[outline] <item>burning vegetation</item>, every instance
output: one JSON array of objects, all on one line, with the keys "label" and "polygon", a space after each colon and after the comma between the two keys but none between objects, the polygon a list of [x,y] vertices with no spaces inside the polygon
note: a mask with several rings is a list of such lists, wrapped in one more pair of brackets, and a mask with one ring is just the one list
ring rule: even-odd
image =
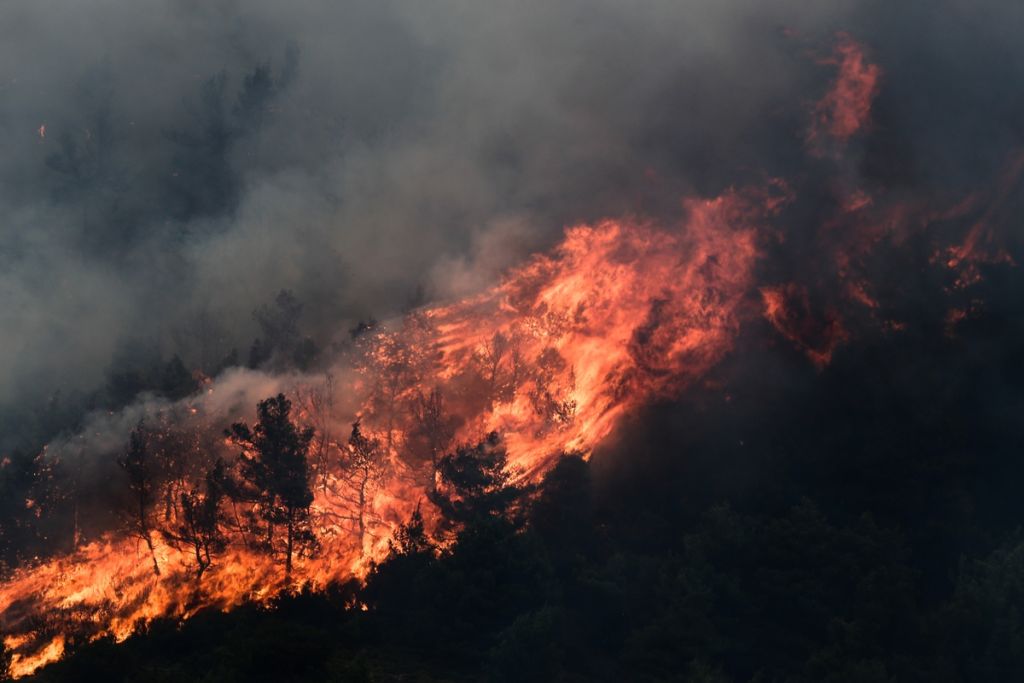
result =
[{"label": "burning vegetation", "polygon": [[[697,380],[730,350],[752,281],[758,225],[779,208],[773,195],[736,192],[716,199],[687,202],[685,223],[672,230],[622,220],[572,228],[553,254],[539,256],[514,271],[494,290],[453,305],[416,310],[394,327],[374,323],[354,331],[345,388],[331,376],[297,380],[292,400],[283,394],[259,402],[254,423],[211,424],[202,393],[134,428],[118,462],[125,475],[121,530],[81,545],[71,553],[15,571],[0,595],[15,674],[26,673],[59,655],[67,638],[124,637],[156,615],[186,616],[211,604],[225,608],[307,585],[318,588],[362,574],[387,553],[395,531],[416,512],[440,539],[477,505],[489,505],[487,489],[507,479],[525,485],[541,476],[565,452],[590,452],[629,410]],[[340,406],[354,404],[356,411],[347,415]]]},{"label": "burning vegetation", "polygon": [[[187,619],[201,610],[264,602],[305,589],[320,591],[368,576],[392,554],[441,553],[467,523],[520,509],[535,498],[537,483],[568,457],[587,457],[638,409],[699,384],[733,350],[742,329],[766,320],[782,340],[822,369],[844,345],[869,329],[898,335],[907,323],[891,312],[870,268],[880,251],[923,239],[932,246],[932,267],[947,272],[950,297],[977,282],[979,263],[1013,262],[992,237],[1010,192],[1019,186],[1023,155],[1015,156],[992,192],[981,189],[947,207],[847,184],[842,172],[844,149],[870,125],[872,103],[884,84],[884,73],[853,38],[842,33],[825,64],[836,72],[829,88],[808,111],[807,152],[819,164],[836,164],[832,201],[808,241],[826,262],[808,279],[789,279],[764,263],[789,248],[786,225],[800,214],[804,179],[772,179],[710,197],[686,197],[676,226],[634,216],[569,227],[557,246],[508,271],[499,284],[464,300],[417,307],[400,319],[360,324],[324,373],[253,374],[268,390],[256,403],[231,388],[249,372],[234,368],[191,385],[185,366],[169,368],[166,382],[187,387],[176,399],[146,408],[115,448],[120,479],[108,482],[115,504],[104,529],[79,521],[78,492],[47,488],[47,474],[99,455],[85,434],[31,460],[39,497],[25,498],[24,508],[37,511],[53,494],[74,498],[74,529],[66,552],[28,559],[9,570],[0,591],[0,622],[13,676],[24,676],[61,657],[66,648],[110,636],[121,641],[157,618]],[[287,355],[298,367],[310,352],[293,331],[301,307],[286,293],[256,315],[266,336],[252,351],[257,364]],[[969,315],[951,302],[947,319],[952,329]]]}]

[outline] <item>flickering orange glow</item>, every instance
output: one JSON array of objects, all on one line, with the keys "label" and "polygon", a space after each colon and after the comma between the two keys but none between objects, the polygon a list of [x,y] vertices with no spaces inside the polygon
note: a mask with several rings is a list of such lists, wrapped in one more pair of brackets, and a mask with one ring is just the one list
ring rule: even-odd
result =
[{"label": "flickering orange glow", "polygon": [[[684,223],[670,229],[626,219],[572,227],[552,253],[537,256],[508,274],[501,284],[472,299],[416,311],[403,321],[371,329],[360,337],[350,385],[331,390],[343,399],[336,403],[310,387],[296,387],[298,418],[315,426],[324,437],[315,473],[314,529],[321,545],[317,553],[296,558],[292,576],[286,579],[278,558],[248,548],[247,540],[234,533],[227,548],[198,579],[187,549],[154,531],[152,552],[136,537],[112,532],[66,556],[21,569],[0,588],[0,614],[15,675],[24,675],[61,656],[66,638],[126,637],[139,625],[162,616],[184,618],[204,607],[229,608],[242,602],[266,600],[289,586],[324,584],[364,574],[371,560],[383,558],[393,530],[422,502],[434,476],[410,456],[418,447],[413,406],[431,391],[458,420],[452,443],[472,442],[495,430],[504,437],[513,469],[523,478],[537,478],[564,451],[590,452],[631,408],[676,390],[705,373],[729,351],[740,324],[740,306],[751,289],[760,222],[780,206],[778,195],[731,192],[717,198],[686,200]],[[358,416],[365,431],[386,445],[384,470],[363,488],[368,503],[358,511],[346,495],[341,464],[348,453],[344,429]],[[183,419],[203,419],[204,401],[217,394],[208,389],[183,410]],[[231,448],[221,440],[215,447],[231,458]],[[213,434],[226,425],[204,425]]]},{"label": "flickering orange glow", "polygon": [[[241,522],[226,525],[226,546],[200,572],[192,558],[193,550],[165,530],[181,522],[180,493],[202,482],[187,466],[155,499],[163,500],[162,523],[146,534],[115,529],[85,537],[72,552],[20,567],[0,587],[0,631],[12,656],[11,673],[20,678],[61,657],[73,644],[107,636],[122,640],[156,617],[184,619],[204,608],[228,609],[246,602],[265,602],[286,590],[364,577],[372,563],[385,557],[393,532],[419,508],[429,530],[439,523],[425,496],[437,485],[432,461],[457,445],[475,443],[494,431],[504,440],[514,477],[536,482],[565,451],[588,454],[612,434],[622,417],[653,400],[673,395],[703,377],[731,351],[743,323],[763,316],[779,335],[822,369],[856,328],[844,314],[849,303],[890,331],[906,329],[905,321],[883,319],[884,300],[866,276],[865,258],[884,240],[896,242],[933,223],[977,217],[964,240],[934,251],[939,264],[960,270],[964,286],[978,274],[972,263],[1001,258],[991,242],[991,226],[1024,172],[1024,154],[1018,154],[993,192],[973,194],[948,209],[931,208],[927,202],[843,187],[821,221],[810,226],[815,255],[833,271],[835,288],[821,291],[784,273],[778,280],[758,281],[758,266],[767,243],[784,241],[785,208],[796,199],[788,183],[773,179],[762,189],[728,190],[713,198],[687,197],[677,226],[625,218],[569,227],[558,246],[508,272],[499,283],[471,298],[421,308],[398,320],[361,326],[326,376],[271,377],[236,369],[202,381],[201,392],[169,407],[170,424],[187,436],[173,451],[182,460],[237,462],[238,445],[222,436],[232,420],[252,420],[253,401],[237,409],[230,399],[243,379],[259,385],[260,399],[284,390],[294,402],[293,418],[316,431],[309,457],[314,497],[311,513],[318,548],[296,555],[291,575],[285,573],[279,553],[255,547]],[[830,91],[815,105],[807,151],[820,156],[824,142],[844,143],[867,125],[881,72],[850,37],[842,35],[831,62],[839,70]],[[380,460],[352,469],[361,454],[347,439],[354,421],[379,450]],[[223,516],[234,521],[247,512],[242,503],[223,501]],[[958,309],[949,314],[950,328],[970,313]]]},{"label": "flickering orange glow", "polygon": [[833,55],[822,62],[836,66],[837,74],[830,89],[816,104],[813,111],[814,121],[808,135],[808,141],[814,151],[821,154],[825,135],[838,143],[844,143],[864,128],[870,119],[871,107],[879,89],[881,69],[866,59],[863,47],[846,34],[840,34]]},{"label": "flickering orange glow", "polygon": [[790,283],[786,285],[761,288],[765,317],[778,331],[784,337],[804,352],[811,361],[820,368],[828,364],[838,344],[847,339],[847,333],[838,317],[828,314],[822,319],[817,319],[811,306],[806,288]]}]

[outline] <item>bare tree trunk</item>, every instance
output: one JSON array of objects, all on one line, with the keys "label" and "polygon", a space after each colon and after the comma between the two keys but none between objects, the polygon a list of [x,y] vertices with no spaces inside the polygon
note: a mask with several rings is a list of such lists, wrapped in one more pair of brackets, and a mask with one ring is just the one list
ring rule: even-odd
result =
[{"label": "bare tree trunk", "polygon": [[439,457],[436,449],[431,452],[432,458],[431,457],[432,466],[430,476],[431,493],[437,495],[437,476]]},{"label": "bare tree trunk", "polygon": [[393,436],[395,416],[395,412],[394,399],[389,403],[387,425],[387,451],[389,455],[392,451],[393,447]]},{"label": "bare tree trunk", "polygon": [[251,547],[244,527],[241,523],[237,510],[237,505],[235,501],[231,499],[232,512],[238,529],[242,537],[243,543],[246,549],[250,551]]},{"label": "bare tree trunk", "polygon": [[170,522],[173,503],[173,496],[174,486],[173,482],[168,482],[165,492],[165,502],[164,500],[165,507],[164,516],[165,522]]},{"label": "bare tree trunk", "polygon": [[146,498],[143,496],[139,496],[139,529],[143,538],[145,541],[150,552],[153,563],[155,576],[160,576],[161,573],[155,552],[155,548],[151,537],[150,530],[146,521]]},{"label": "bare tree trunk", "polygon": [[83,466],[84,452],[81,448],[78,453],[74,482],[73,505],[73,533],[72,537],[73,545],[72,551],[77,551],[81,541],[81,532],[79,520],[79,494],[81,474]]},{"label": "bare tree trunk", "polygon": [[197,541],[193,544],[197,566],[197,574],[196,579],[197,583],[200,581],[203,574],[208,565],[209,561],[208,555],[204,559],[202,549],[202,545],[201,541]]},{"label": "bare tree trunk", "polygon": [[358,519],[359,541],[360,555],[362,556],[364,552],[365,526],[366,489],[369,476],[368,470],[364,470],[363,478],[360,484],[359,494]]},{"label": "bare tree trunk", "polygon": [[157,558],[155,552],[155,548],[149,531],[147,529],[143,531],[143,537],[149,549],[152,559],[154,572],[156,576],[160,576],[161,574]]}]

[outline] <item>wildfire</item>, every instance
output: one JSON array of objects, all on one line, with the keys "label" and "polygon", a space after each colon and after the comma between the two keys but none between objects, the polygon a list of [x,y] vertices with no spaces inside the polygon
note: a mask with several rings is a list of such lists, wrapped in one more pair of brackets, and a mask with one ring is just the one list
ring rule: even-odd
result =
[{"label": "wildfire", "polygon": [[836,65],[838,74],[829,91],[816,105],[814,111],[814,122],[808,133],[808,141],[814,154],[823,154],[824,137],[829,136],[838,143],[845,143],[869,123],[873,101],[878,92],[881,73],[879,66],[868,61],[862,46],[845,33],[840,33],[833,54],[820,62],[829,65]]},{"label": "wildfire", "polygon": [[[319,549],[296,558],[292,575],[286,578],[272,553],[256,551],[240,533],[231,533],[227,549],[197,578],[187,549],[157,529],[150,536],[152,551],[134,535],[110,534],[67,555],[16,572],[0,589],[0,612],[16,675],[24,675],[61,656],[67,638],[126,637],[139,625],[160,616],[186,617],[203,607],[229,608],[242,602],[267,599],[286,587],[307,584],[318,587],[364,573],[370,561],[383,557],[393,530],[416,508],[433,483],[421,412],[443,413],[450,430],[438,448],[478,440],[493,430],[502,434],[519,477],[537,477],[561,451],[588,451],[608,435],[623,412],[701,376],[728,352],[741,322],[740,309],[751,288],[760,223],[779,208],[779,197],[767,192],[730,192],[715,199],[686,201],[684,224],[669,230],[639,221],[608,221],[569,228],[559,247],[513,270],[501,284],[475,298],[415,312],[398,325],[373,327],[358,337],[349,401],[357,410],[346,415],[312,380],[296,390],[301,419],[317,426],[321,437],[312,516]],[[352,497],[351,447],[339,441],[342,426],[359,416],[365,431],[383,447],[383,459],[359,481],[359,504]],[[202,419],[214,392],[190,400],[177,419]],[[175,505],[169,511],[170,526],[183,514]],[[208,446],[231,454],[222,440]]]},{"label": "wildfire", "polygon": [[[108,533],[67,554],[16,570],[0,588],[0,623],[16,677],[61,657],[66,647],[106,635],[122,641],[141,625],[159,617],[187,618],[199,609],[265,601],[287,589],[363,576],[372,562],[385,556],[392,534],[434,489],[436,459],[458,444],[478,442],[493,431],[502,436],[516,477],[538,479],[563,451],[589,452],[609,435],[623,415],[655,398],[669,396],[707,373],[730,352],[742,324],[761,313],[778,332],[822,367],[850,333],[837,311],[838,303],[796,282],[758,283],[755,270],[780,216],[795,196],[786,183],[772,180],[763,188],[730,190],[717,197],[685,199],[680,224],[668,227],[637,219],[608,220],[569,228],[559,246],[509,272],[499,284],[470,299],[420,309],[393,324],[365,324],[353,333],[353,350],[324,378],[289,378],[298,421],[314,430],[309,454],[314,498],[310,511],[316,546],[297,553],[291,574],[285,574],[273,539],[257,544],[240,520],[253,511],[233,501],[213,504],[226,520],[221,550],[196,570],[201,547],[183,542],[179,528],[202,500],[200,463],[237,460],[237,442],[222,437],[228,422],[241,417],[228,398],[241,371],[204,382],[204,391],[169,409],[169,426],[157,439],[179,465],[150,496],[162,510],[155,527]],[[823,252],[838,267],[839,295],[873,313],[881,304],[860,274],[860,259],[888,235],[972,213],[973,199],[942,213],[853,189],[837,200],[837,216],[821,225]],[[825,134],[843,144],[866,125],[881,73],[848,36],[842,36],[831,61],[839,70],[833,87],[815,107],[808,140],[815,154]],[[1024,154],[1014,161],[989,210],[975,225],[987,226],[1024,168]],[[961,264],[986,240],[984,227],[972,229],[963,245],[950,251],[950,268]],[[437,524],[428,506],[422,506],[428,525]],[[881,321],[891,330],[903,329],[900,321]]]}]

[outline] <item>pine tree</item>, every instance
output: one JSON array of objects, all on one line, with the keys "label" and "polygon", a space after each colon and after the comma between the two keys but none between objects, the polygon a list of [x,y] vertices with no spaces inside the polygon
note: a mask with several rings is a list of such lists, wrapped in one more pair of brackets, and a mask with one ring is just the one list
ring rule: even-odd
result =
[{"label": "pine tree", "polygon": [[461,446],[453,453],[442,458],[438,467],[441,485],[437,490],[428,493],[428,497],[438,508],[448,522],[460,525],[470,525],[492,518],[506,516],[517,501],[529,490],[516,483],[508,469],[507,452],[498,434],[493,431],[481,442],[473,446]]},{"label": "pine tree", "polygon": [[259,402],[257,409],[257,421],[251,429],[245,422],[234,423],[226,435],[243,449],[239,457],[239,471],[244,482],[237,493],[257,505],[259,515],[266,524],[267,546],[272,552],[274,547],[274,530],[279,525],[283,525],[286,531],[285,550],[286,574],[290,575],[296,547],[310,547],[316,542],[310,527],[309,509],[314,497],[309,482],[309,467],[307,456],[314,433],[313,428],[301,428],[291,420],[291,402],[282,394]]}]

